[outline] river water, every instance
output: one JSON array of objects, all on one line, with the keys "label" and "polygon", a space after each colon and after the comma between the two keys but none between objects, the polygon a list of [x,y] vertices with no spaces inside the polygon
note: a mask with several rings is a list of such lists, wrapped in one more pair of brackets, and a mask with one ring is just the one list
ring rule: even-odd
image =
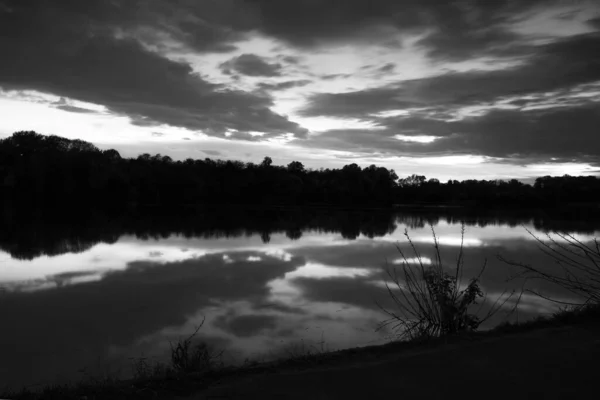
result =
[{"label": "river water", "polygon": [[[416,257],[404,234],[407,230],[426,265],[435,261],[431,226],[438,237],[444,265],[452,269],[461,245],[461,225],[465,223],[464,246],[464,281],[477,274],[486,259],[488,264],[480,282],[489,304],[507,291],[520,290],[523,282],[512,278],[518,270],[498,260],[497,255],[551,269],[553,264],[542,252],[529,232],[542,237],[548,230],[563,229],[586,243],[598,235],[599,223],[590,220],[564,221],[540,216],[487,214],[441,211],[420,212],[346,211],[225,210],[186,215],[118,218],[96,217],[64,222],[5,220],[0,237],[0,386],[41,385],[107,375],[127,377],[131,372],[132,358],[144,357],[149,361],[168,361],[170,341],[189,336],[204,319],[205,323],[196,336],[215,350],[223,350],[223,362],[240,363],[247,359],[266,360],[300,353],[386,343],[396,336],[388,329],[376,329],[386,317],[379,306],[391,306],[386,290],[387,270],[400,267],[401,259],[396,243],[405,251],[409,262]],[[527,319],[557,310],[557,305],[526,293],[513,314],[514,298],[506,302],[498,314],[483,327],[489,327],[505,318]],[[529,286],[561,300],[570,301],[569,295],[540,281]]]}]

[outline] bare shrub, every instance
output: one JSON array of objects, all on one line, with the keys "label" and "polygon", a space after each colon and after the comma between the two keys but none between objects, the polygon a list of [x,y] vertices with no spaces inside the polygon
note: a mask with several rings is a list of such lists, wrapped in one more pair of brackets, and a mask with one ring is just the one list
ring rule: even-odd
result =
[{"label": "bare shrub", "polygon": [[[471,278],[466,285],[463,285],[464,253],[464,237],[465,229],[464,224],[461,229],[461,242],[454,270],[444,268],[439,242],[433,227],[431,227],[434,242],[435,256],[432,265],[426,265],[416,246],[405,229],[404,234],[415,257],[410,261],[406,253],[397,243],[396,247],[401,256],[401,272],[396,268],[387,268],[386,272],[392,283],[386,282],[387,291],[394,304],[394,310],[378,305],[390,318],[381,323],[379,329],[389,327],[401,337],[409,340],[436,337],[477,330],[482,323],[492,317],[514,295],[514,291],[510,293],[503,292],[484,315],[480,315],[486,299],[480,285],[480,279],[486,267],[487,261],[483,264],[477,276]],[[472,306],[480,303],[482,304],[476,312],[472,312]]]},{"label": "bare shrub", "polygon": [[565,305],[579,306],[591,304],[599,304],[600,300],[600,244],[597,239],[587,244],[568,233],[556,232],[546,234],[546,241],[526,229],[529,234],[537,241],[539,249],[546,255],[553,264],[560,267],[560,272],[545,271],[543,267],[535,266],[519,261],[509,260],[500,255],[497,257],[502,261],[512,266],[518,267],[520,272],[512,279],[524,279],[525,282],[539,280],[549,282],[567,291],[575,297],[582,300],[579,302],[567,302],[546,296],[537,290],[529,289],[524,290],[547,300]]},{"label": "bare shrub", "polygon": [[223,352],[213,352],[206,343],[202,342],[197,343],[193,343],[195,337],[204,323],[205,319],[202,322],[190,336],[183,340],[179,340],[176,344],[170,343],[171,349],[171,366],[174,371],[182,373],[202,372],[206,372],[214,370],[222,364],[220,360]]}]

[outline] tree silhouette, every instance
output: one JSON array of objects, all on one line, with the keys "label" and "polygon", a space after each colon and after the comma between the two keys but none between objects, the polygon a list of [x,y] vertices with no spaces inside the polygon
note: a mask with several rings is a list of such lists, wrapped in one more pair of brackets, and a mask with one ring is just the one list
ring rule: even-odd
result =
[{"label": "tree silhouette", "polygon": [[267,168],[271,166],[272,164],[272,159],[269,157],[265,157],[262,162],[261,165],[261,167]]},{"label": "tree silhouette", "polygon": [[328,205],[389,207],[394,204],[440,204],[479,207],[557,207],[572,204],[596,204],[600,195],[600,180],[596,177],[548,176],[537,178],[533,187],[514,179],[509,181],[497,180],[451,180],[445,183],[416,174],[399,179],[395,171],[373,165],[363,168],[354,163],[344,166],[340,169],[307,169],[300,161],[292,161],[286,166],[275,166],[271,157],[265,157],[259,165],[230,160],[192,159],[177,161],[166,155],[145,153],[133,158],[122,158],[116,150],[100,150],[93,145],[81,140],[72,140],[52,135],[46,136],[30,131],[22,131],[0,141],[0,203],[40,210],[66,208],[129,209],[142,206],[165,207],[196,205],[258,204],[263,205]]}]

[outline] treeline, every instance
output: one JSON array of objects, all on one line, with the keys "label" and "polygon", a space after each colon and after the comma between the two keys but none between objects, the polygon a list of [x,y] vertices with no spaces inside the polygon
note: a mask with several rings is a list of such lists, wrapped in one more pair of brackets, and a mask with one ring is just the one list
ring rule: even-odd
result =
[{"label": "treeline", "polygon": [[259,164],[208,159],[176,161],[167,156],[143,154],[134,159],[121,158],[116,150],[101,151],[91,144],[80,140],[70,140],[55,136],[45,136],[32,132],[18,132],[0,142],[0,191],[2,197],[18,203],[25,202],[36,205],[90,204],[99,206],[213,204],[392,204],[398,176],[386,168],[373,166],[363,169],[353,164],[340,169],[308,170],[299,162],[292,162],[286,167],[274,166],[268,156]]},{"label": "treeline", "polygon": [[358,205],[389,206],[395,204],[456,204],[474,206],[525,206],[530,207],[551,206],[577,202],[597,202],[600,197],[600,180],[595,177],[539,177],[532,187],[516,180],[504,181],[480,181],[474,180],[441,182],[416,175],[401,179],[391,170],[373,165],[363,168],[353,163],[340,169],[306,169],[301,162],[295,161],[285,166],[274,166],[268,156],[259,164],[209,159],[176,161],[167,156],[143,154],[135,158],[122,158],[116,150],[100,150],[93,145],[81,140],[71,140],[56,136],[46,136],[30,131],[22,131],[0,141],[0,198],[2,202],[37,208],[71,206],[118,208],[146,205],[172,206],[210,204],[285,205]]},{"label": "treeline", "polygon": [[600,179],[594,176],[546,176],[537,178],[533,186],[514,179],[508,181],[500,180],[449,180],[445,184],[435,179],[427,180],[425,176],[413,175],[407,178],[399,180],[396,200],[402,203],[413,204],[418,203],[451,204],[470,206],[512,206],[536,208],[543,207],[552,207],[583,203],[600,204]]}]

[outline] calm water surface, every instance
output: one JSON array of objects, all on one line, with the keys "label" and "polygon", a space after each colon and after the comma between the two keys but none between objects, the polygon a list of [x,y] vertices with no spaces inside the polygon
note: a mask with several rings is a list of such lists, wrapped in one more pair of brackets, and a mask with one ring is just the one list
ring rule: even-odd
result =
[{"label": "calm water surface", "polygon": [[[385,269],[399,263],[395,242],[406,248],[405,228],[428,263],[433,256],[430,222],[439,238],[444,262],[449,265],[455,261],[461,240],[461,223],[466,222],[465,244],[465,276],[476,274],[487,257],[488,267],[481,281],[490,302],[506,290],[520,288],[520,281],[505,282],[515,270],[495,259],[497,254],[552,269],[525,228],[542,235],[545,229],[566,229],[585,242],[593,239],[600,225],[590,221],[563,223],[525,217],[396,214],[379,212],[321,212],[301,213],[241,211],[235,215],[228,213],[170,219],[108,220],[104,218],[72,224],[7,222],[0,237],[0,387],[64,382],[104,374],[130,375],[131,357],[145,357],[151,360],[168,360],[169,341],[188,336],[205,317],[206,321],[198,336],[216,349],[225,349],[224,362],[241,364],[246,358],[265,360],[288,355],[300,349],[334,349],[385,343],[393,338],[392,332],[375,329],[385,317],[375,302],[386,302]],[[524,296],[519,306],[520,320],[555,310],[555,306],[534,296]],[[536,286],[547,294],[569,300],[568,296],[554,288]],[[506,312],[515,304],[507,302]]]}]

